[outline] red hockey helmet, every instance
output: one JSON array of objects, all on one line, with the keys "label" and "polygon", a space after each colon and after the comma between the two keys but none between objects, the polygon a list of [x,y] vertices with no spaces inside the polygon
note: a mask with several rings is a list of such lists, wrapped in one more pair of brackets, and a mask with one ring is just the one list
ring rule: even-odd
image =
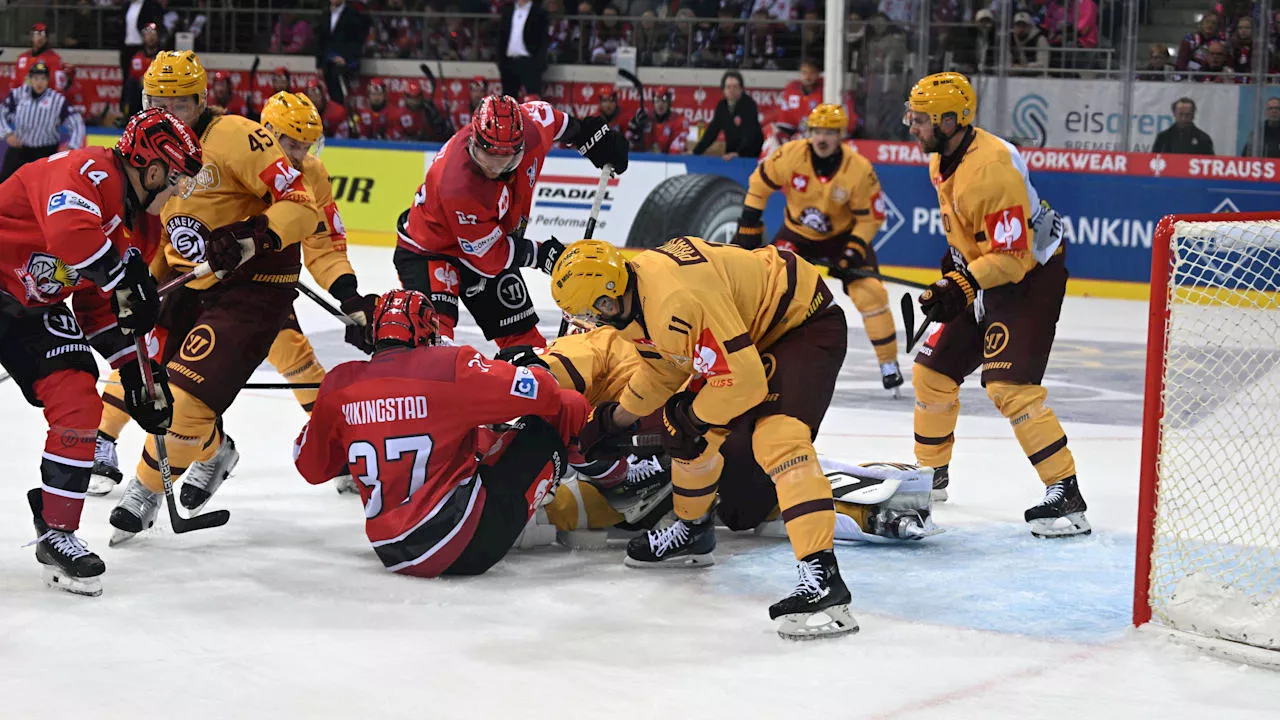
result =
[{"label": "red hockey helmet", "polygon": [[524,145],[524,126],[522,112],[515,99],[509,96],[486,96],[474,113],[471,122],[472,138],[479,148],[491,155],[512,156],[522,152]]},{"label": "red hockey helmet", "polygon": [[405,89],[404,95],[408,97],[421,98],[423,94],[423,90],[419,82],[410,82]]},{"label": "red hockey helmet", "polygon": [[658,86],[653,89],[653,98],[655,101],[660,99],[670,104],[674,98],[674,92],[669,86]]},{"label": "red hockey helmet", "polygon": [[201,146],[195,133],[167,109],[152,107],[135,114],[127,124],[115,148],[130,166],[143,170],[154,162],[163,162],[168,170],[169,182],[180,187],[180,196],[185,197],[194,189],[194,182],[183,183],[181,178],[193,178],[199,174],[203,166]]},{"label": "red hockey helmet", "polygon": [[366,86],[366,92],[378,92],[386,94],[386,85],[383,80],[374,78],[369,81]]},{"label": "red hockey helmet", "polygon": [[471,79],[470,84],[471,87],[476,87],[484,89],[487,88],[488,84],[486,78],[480,75],[476,75]]},{"label": "red hockey helmet", "polygon": [[386,344],[414,347],[426,344],[434,344],[439,332],[439,325],[437,313],[429,298],[420,291],[397,289],[386,293],[378,300],[372,321],[375,346]]},{"label": "red hockey helmet", "polygon": [[219,70],[214,73],[213,78],[213,83],[223,82],[227,82],[229,87],[231,80],[231,75],[227,71]]}]

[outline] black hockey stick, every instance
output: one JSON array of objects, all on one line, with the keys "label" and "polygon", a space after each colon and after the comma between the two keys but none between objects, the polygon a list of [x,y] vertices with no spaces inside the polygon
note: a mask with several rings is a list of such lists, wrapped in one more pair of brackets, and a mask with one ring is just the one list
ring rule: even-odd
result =
[{"label": "black hockey stick", "polygon": [[[608,188],[608,182],[612,175],[613,168],[611,164],[606,163],[601,169],[601,173],[596,193],[593,199],[591,211],[584,230],[583,239],[592,239],[594,234],[602,204]],[[562,337],[568,332],[569,324],[568,316],[563,316],[563,312],[557,337]]]},{"label": "black hockey stick", "polygon": [[[225,525],[230,519],[230,511],[223,509],[184,519],[179,512],[175,501],[170,467],[165,440],[165,435],[161,433],[153,436],[156,444],[156,459],[163,484],[166,503],[173,533],[178,534]],[[135,338],[135,349],[141,374],[145,381],[149,398],[156,398],[157,390],[150,366],[144,338],[140,336]]]},{"label": "black hockey stick", "polygon": [[[431,104],[437,115],[443,122],[443,128],[451,136],[456,130],[452,124],[452,119],[450,114],[442,111],[439,99],[439,85],[436,75],[432,73],[427,63],[425,62],[419,64],[420,70],[432,85]],[[437,56],[441,76],[443,76],[443,68]]]},{"label": "black hockey stick", "polygon": [[260,57],[255,54],[253,62],[249,71],[247,87],[244,93],[244,99],[246,107],[246,112],[251,118],[255,116],[260,116],[253,102],[253,94],[256,88],[256,79],[257,73],[260,63]]},{"label": "black hockey stick", "polygon": [[845,272],[865,278],[874,279],[903,286],[923,290],[928,289],[932,286],[927,283],[923,283],[881,274],[877,272],[856,268],[851,268],[845,271]]},{"label": "black hockey stick", "polygon": [[[269,390],[286,389],[290,390],[301,389],[318,389],[321,383],[299,383],[277,382],[248,382],[241,386],[242,389],[255,390]],[[105,384],[120,385],[120,381],[107,380],[101,381]],[[4,378],[0,378],[1,383]]]},{"label": "black hockey stick", "polygon": [[322,308],[337,318],[347,326],[353,326],[358,324],[355,320],[330,303],[315,291],[299,281],[297,288],[299,292],[311,299]]},{"label": "black hockey stick", "polygon": [[914,300],[908,293],[904,293],[901,300],[901,307],[904,325],[904,332],[908,342],[904,350],[904,354],[909,354],[925,333],[929,327],[934,321],[932,312],[926,315],[921,326],[918,331],[914,331],[915,316],[914,309]]}]

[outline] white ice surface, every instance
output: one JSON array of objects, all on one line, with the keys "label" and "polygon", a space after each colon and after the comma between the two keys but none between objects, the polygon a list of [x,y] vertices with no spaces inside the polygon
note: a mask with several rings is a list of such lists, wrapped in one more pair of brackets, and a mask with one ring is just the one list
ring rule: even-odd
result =
[{"label": "white ice surface", "polygon": [[[424,581],[385,573],[367,545],[357,500],[303,482],[290,467],[290,446],[304,416],[288,393],[245,392],[226,418],[244,459],[211,505],[232,510],[228,526],[179,536],[156,530],[121,548],[107,548],[107,516],[119,495],[87,501],[81,534],[109,565],[102,598],[73,597],[44,588],[27,542],[33,536],[23,493],[37,483],[44,424],[11,382],[0,385],[0,473],[7,487],[0,502],[0,718],[660,718],[770,718],[823,716],[829,718],[1270,718],[1280,700],[1280,675],[1206,658],[1154,635],[1129,631],[1139,434],[1134,426],[1066,423],[1095,533],[1082,541],[1035,541],[1020,518],[1042,491],[1004,419],[964,417],[958,425],[951,501],[936,510],[944,534],[913,546],[842,546],[838,549],[862,632],[840,640],[794,644],[777,638],[765,607],[792,587],[794,569],[787,543],[720,534],[719,564],[705,571],[652,573],[623,568],[620,550],[574,553],[554,549],[512,554],[486,576]],[[910,400],[897,411],[832,410],[818,449],[853,461],[912,459]],[[1072,298],[1064,311],[1060,337],[1142,343],[1145,304]],[[352,248],[365,290],[384,289],[394,282],[388,249]],[[333,320],[299,298],[302,326],[318,331],[336,331]],[[131,427],[120,444],[125,470],[135,464],[142,434]],[[546,328],[554,324],[545,281],[529,275]]]}]

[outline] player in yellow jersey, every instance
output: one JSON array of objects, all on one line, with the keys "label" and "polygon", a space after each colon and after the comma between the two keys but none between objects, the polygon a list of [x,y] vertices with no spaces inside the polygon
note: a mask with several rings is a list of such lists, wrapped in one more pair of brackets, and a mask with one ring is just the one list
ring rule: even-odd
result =
[{"label": "player in yellow jersey", "polygon": [[[170,199],[161,212],[164,260],[176,275],[207,261],[215,272],[165,297],[155,337],[159,359],[167,364],[174,396],[173,421],[167,436],[169,460],[175,481],[186,472],[184,495],[208,490],[223,480],[238,454],[217,423],[288,321],[301,267],[300,244],[321,224],[312,195],[270,131],[244,117],[217,114],[206,106],[207,76],[195,52],[160,52],[143,78],[143,107],[166,107],[200,134],[205,163],[191,197]],[[135,476],[110,516],[117,543],[153,525],[162,489],[153,440],[149,438]]]},{"label": "player in yellow jersey", "polygon": [[837,104],[820,104],[807,116],[808,137],[791,140],[763,160],[753,172],[734,244],[751,249],[761,246],[764,231],[762,215],[771,194],[781,191],[787,201],[784,223],[773,239],[773,245],[792,251],[811,262],[828,266],[830,274],[842,282],[846,291],[863,318],[865,329],[879,364],[883,386],[897,397],[903,379],[897,359],[897,334],[887,292],[880,280],[856,275],[855,270],[879,272],[873,241],[884,220],[884,204],[878,179],[871,162],[840,141],[848,122],[845,110]]},{"label": "player in yellow jersey", "polygon": [[942,324],[929,337],[916,358],[912,376],[916,402],[914,425],[917,461],[936,468],[935,484],[946,489],[959,409],[959,384],[980,366],[982,384],[998,410],[1009,420],[1020,445],[1046,487],[1042,502],[1027,510],[1024,517],[1037,537],[1063,537],[1090,533],[1085,502],[1078,489],[1075,464],[1062,426],[1046,402],[1047,393],[1042,384],[1066,287],[1065,245],[1054,221],[1055,214],[1038,196],[1020,152],[1009,143],[973,125],[977,103],[973,89],[963,74],[939,73],[920,80],[911,91],[904,120],[924,151],[932,153],[929,174],[936,188],[949,250],[942,263],[943,276],[920,296],[920,305],[930,319]]},{"label": "player in yellow jersey", "polygon": [[[815,267],[790,252],[771,247],[752,251],[682,236],[627,260],[609,243],[592,239],[576,242],[558,259],[551,274],[553,299],[565,313],[616,328],[642,352],[643,364],[631,375],[618,401],[598,405],[579,437],[586,460],[595,460],[615,445],[617,437],[632,433],[636,422],[662,409],[664,446],[672,461],[675,522],[630,541],[626,561],[632,567],[697,566],[711,563],[715,537],[711,513],[723,463],[719,451],[731,431],[750,433],[755,460],[774,482],[786,527],[797,559],[800,581],[793,593],[770,607],[770,617],[783,620],[778,632],[790,639],[844,634],[858,629],[848,610],[849,591],[841,579],[833,546],[835,515],[830,483],[822,472],[812,440],[828,407],[846,351],[847,331],[844,315]],[[699,391],[681,390],[696,375],[707,381]],[[806,624],[814,616],[825,616],[825,622]]]}]

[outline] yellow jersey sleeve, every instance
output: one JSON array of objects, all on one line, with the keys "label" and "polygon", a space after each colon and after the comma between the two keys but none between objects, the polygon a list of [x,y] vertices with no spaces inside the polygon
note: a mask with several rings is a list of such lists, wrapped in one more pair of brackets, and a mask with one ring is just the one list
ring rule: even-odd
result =
[{"label": "yellow jersey sleeve", "polygon": [[786,167],[790,161],[787,155],[788,143],[777,149],[767,158],[759,163],[749,178],[748,190],[745,201],[747,207],[762,210],[766,207],[769,197],[776,191],[782,189],[778,178],[785,178],[790,174]]},{"label": "yellow jersey sleeve", "polygon": [[225,116],[219,119],[219,123],[234,122],[238,131],[231,134],[230,141],[244,143],[244,150],[231,153],[227,169],[240,184],[269,205],[265,212],[271,229],[286,247],[298,243],[315,231],[319,218],[314,206],[315,199],[307,188],[301,171],[293,168],[271,133],[257,123],[247,119]]},{"label": "yellow jersey sleeve", "polygon": [[1037,264],[1032,251],[1030,219],[1032,214],[1024,180],[1012,163],[985,162],[956,180],[959,184],[955,202],[957,211],[966,215],[974,232],[974,239],[981,256],[968,263],[968,270],[983,289],[1020,281]]},{"label": "yellow jersey sleeve", "polygon": [[851,164],[858,177],[849,201],[849,207],[855,219],[853,234],[869,246],[883,224],[885,217],[884,203],[879,180],[870,161],[860,155],[855,155]]},{"label": "yellow jersey sleeve", "polygon": [[562,388],[573,389],[582,394],[591,405],[617,400],[631,377],[639,368],[642,362],[640,354],[633,343],[625,339],[612,327],[601,327],[589,332],[564,336],[553,341],[542,355]]},{"label": "yellow jersey sleeve", "polygon": [[332,194],[331,179],[321,161],[309,155],[304,164],[303,173],[305,185],[312,194],[315,201],[314,207],[320,218],[315,230],[303,240],[302,249],[303,262],[307,270],[318,284],[327,290],[338,277],[354,273],[347,256],[345,229]]}]

